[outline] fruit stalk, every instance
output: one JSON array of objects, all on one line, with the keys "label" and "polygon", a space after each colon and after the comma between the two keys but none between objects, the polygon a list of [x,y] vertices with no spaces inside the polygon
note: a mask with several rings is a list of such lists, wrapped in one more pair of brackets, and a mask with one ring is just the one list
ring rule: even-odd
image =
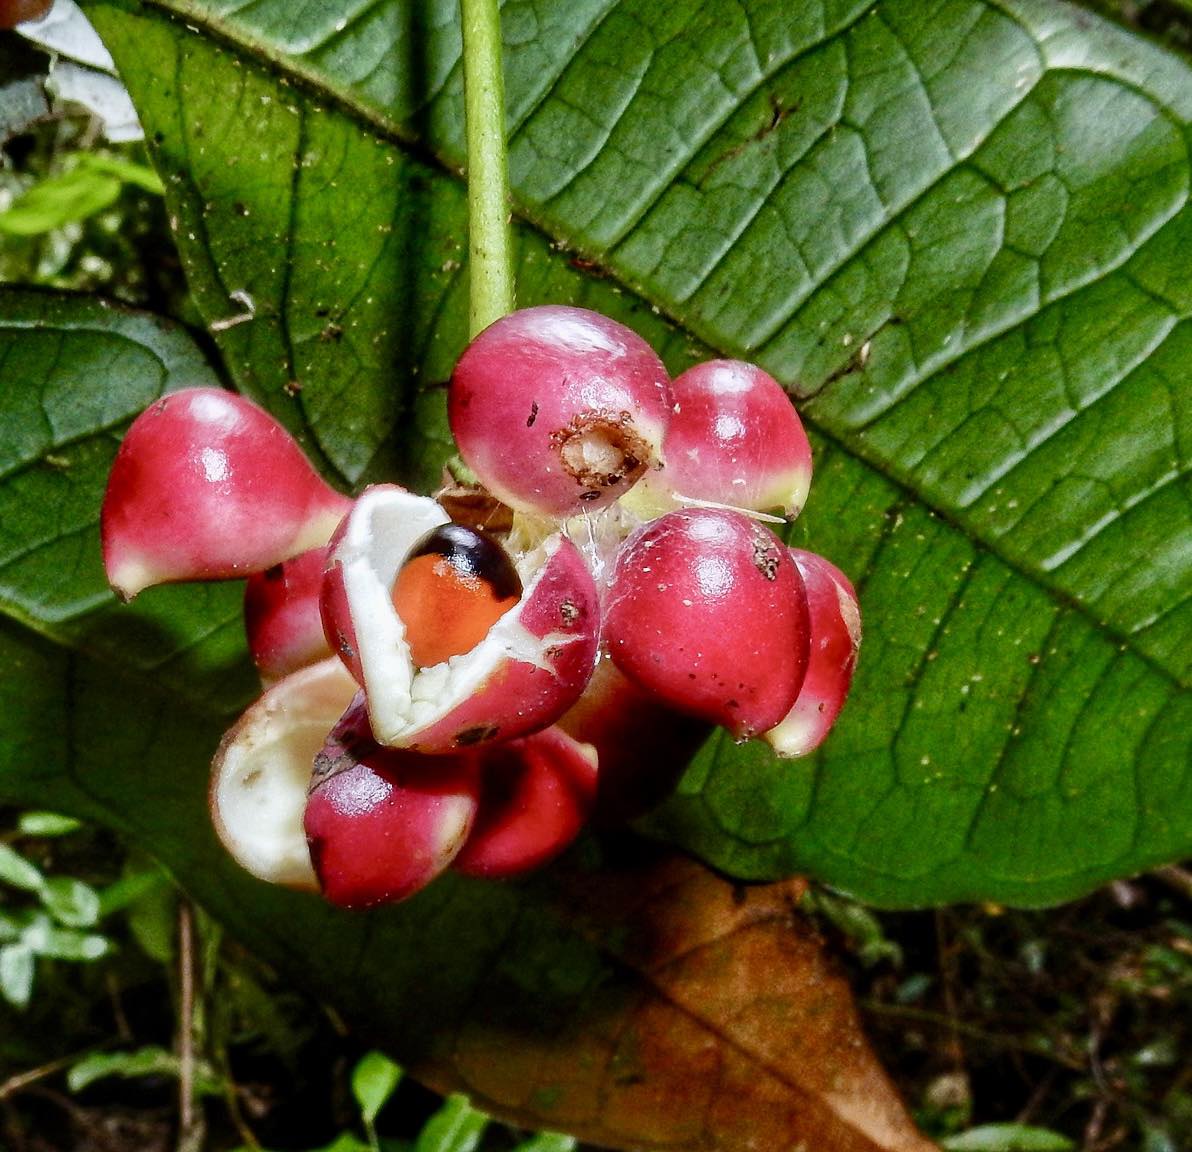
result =
[{"label": "fruit stalk", "polygon": [[465,97],[469,231],[470,333],[472,337],[515,308],[511,261],[502,46],[498,0],[461,0]]}]

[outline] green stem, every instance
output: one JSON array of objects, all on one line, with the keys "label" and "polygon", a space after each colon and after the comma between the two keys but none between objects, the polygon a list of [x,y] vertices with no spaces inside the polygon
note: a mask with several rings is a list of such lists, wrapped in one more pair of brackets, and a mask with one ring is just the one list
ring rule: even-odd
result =
[{"label": "green stem", "polygon": [[461,0],[463,34],[469,223],[470,327],[471,337],[515,308],[510,246],[508,178],[504,121],[505,115],[501,33],[498,0]]}]

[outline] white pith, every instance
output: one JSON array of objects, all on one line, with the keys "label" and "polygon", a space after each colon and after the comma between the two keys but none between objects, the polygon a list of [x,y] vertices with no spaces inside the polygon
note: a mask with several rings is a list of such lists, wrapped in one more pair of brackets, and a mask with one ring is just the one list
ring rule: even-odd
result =
[{"label": "white pith", "polygon": [[210,801],[215,828],[226,849],[241,866],[262,880],[293,887],[317,889],[303,826],[303,817],[314,760],[331,728],[346,709],[359,687],[337,658],[331,658],[287,676],[252,704],[226,739],[214,759]]},{"label": "white pith", "polygon": [[122,600],[129,602],[147,588],[168,580],[171,574],[168,570],[159,565],[151,564],[138,556],[131,556],[111,566],[108,571],[109,584]]},{"label": "white pith", "polygon": [[551,670],[547,651],[580,638],[563,632],[537,638],[521,624],[521,614],[562,540],[557,534],[513,559],[524,589],[521,599],[495,622],[479,645],[440,664],[418,669],[412,660],[403,625],[394,607],[390,590],[412,547],[430,530],[449,521],[447,513],[432,499],[390,489],[382,489],[363,495],[351,515],[345,535],[334,555],[342,569],[374,738],[384,745],[406,746],[416,742],[417,734],[440,721],[480,689],[507,659]]},{"label": "white pith", "polygon": [[855,597],[833,577],[833,583],[836,593],[841,618],[845,625],[850,637],[854,652],[859,649],[862,639],[862,624],[859,606]]},{"label": "white pith", "polygon": [[459,797],[452,800],[445,800],[439,814],[436,837],[431,847],[432,859],[449,862],[458,854],[471,829],[476,813],[476,804],[471,797]]},{"label": "white pith", "polygon": [[764,738],[781,758],[796,758],[806,755],[817,747],[823,731],[823,719],[818,710],[818,701],[802,694],[786,717],[774,728],[764,734]]},{"label": "white pith", "polygon": [[616,475],[624,465],[625,454],[621,446],[613,442],[606,429],[592,428],[567,440],[561,450],[562,459],[574,473],[590,472]]}]

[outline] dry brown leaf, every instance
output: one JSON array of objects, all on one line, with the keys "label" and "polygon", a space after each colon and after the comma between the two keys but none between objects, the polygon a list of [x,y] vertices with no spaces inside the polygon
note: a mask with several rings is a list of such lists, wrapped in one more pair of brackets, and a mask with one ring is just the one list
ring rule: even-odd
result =
[{"label": "dry brown leaf", "polygon": [[[863,1036],[850,990],[797,904],[804,887],[800,881],[749,887],[732,885],[691,860],[670,856],[630,868],[558,872],[558,915],[606,960],[598,971],[561,937],[556,950],[534,942],[544,961],[533,974],[497,963],[474,990],[469,1011],[416,1074],[440,1090],[462,1091],[493,1114],[527,1126],[563,1129],[593,1143],[621,1149],[679,1149],[706,1152],[924,1152],[935,1147],[918,1133]],[[572,1005],[567,1015],[557,1011],[561,998]],[[565,982],[576,984],[568,1001]]]}]

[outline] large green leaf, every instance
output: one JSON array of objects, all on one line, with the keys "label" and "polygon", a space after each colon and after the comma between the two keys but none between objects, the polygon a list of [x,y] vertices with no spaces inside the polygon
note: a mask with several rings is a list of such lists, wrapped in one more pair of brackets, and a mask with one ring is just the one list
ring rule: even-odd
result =
[{"label": "large green leaf", "polygon": [[[232,716],[255,691],[255,677],[245,658],[239,587],[210,585],[199,589],[164,588],[130,608],[119,607],[106,583],[99,555],[98,514],[107,475],[126,424],[168,386],[213,385],[219,382],[188,336],[148,317],[99,302],[8,290],[0,294],[0,614],[63,645],[154,676],[182,696],[209,705],[222,717]],[[7,668],[2,680],[15,679],[13,709],[19,710],[19,680]],[[135,725],[135,699],[124,721]],[[2,711],[5,728],[16,713]]]},{"label": "large green leaf", "polygon": [[[757,748],[709,747],[653,827],[735,872],[754,876],[803,867],[879,901],[914,902],[982,895],[1041,902],[1187,850],[1189,602],[1185,408],[1178,385],[1188,366],[1188,72],[1181,64],[1052,4],[881,4],[785,13],[785,7],[649,6],[509,6],[512,163],[523,213],[601,259],[636,295],[611,280],[587,280],[534,229],[521,232],[522,299],[579,298],[638,324],[679,365],[699,347],[665,332],[642,302],[653,299],[710,346],[755,354],[798,392],[820,437],[814,498],[795,535],[837,559],[861,584],[868,637],[854,698],[839,731],[813,766],[778,765]],[[182,24],[154,9],[97,4],[93,13],[118,54],[155,140],[198,302],[216,328],[235,379],[286,416],[348,480],[390,469],[428,482],[446,452],[440,385],[462,341],[462,194],[446,168],[460,160],[458,47],[450,6],[320,7],[325,29],[296,22],[288,5],[191,5]],[[22,617],[50,625],[100,602],[98,577],[73,579],[83,538],[35,469],[4,490],[24,508],[6,575]],[[230,599],[213,594],[215,639],[232,627]],[[173,646],[144,638],[143,658],[172,661]],[[61,525],[62,540],[41,546],[48,525]],[[246,305],[256,318],[225,327]]]},{"label": "large green leaf", "polygon": [[[208,763],[229,715],[250,693],[236,586],[150,590],[132,607],[116,607],[103,586],[96,528],[105,477],[124,422],[167,389],[215,380],[185,333],[149,319],[82,299],[0,290],[0,429],[0,607],[0,797],[13,803],[44,804],[109,823],[166,862],[187,889],[245,942],[396,1052],[421,1076],[445,1091],[466,1091],[492,1111],[534,1126],[564,1127],[610,1146],[724,1149],[775,1145],[779,1135],[844,1152],[922,1152],[926,1149],[861,1037],[846,983],[827,963],[817,938],[791,913],[799,885],[764,886],[745,894],[691,862],[637,852],[607,861],[594,843],[522,886],[444,877],[414,901],[371,915],[344,913],[314,897],[265,885],[240,870],[217,843],[206,808]],[[753,968],[771,973],[762,989],[748,976]]]},{"label": "large green leaf", "polygon": [[[504,8],[512,169],[518,214],[520,300],[576,299],[627,320],[659,345],[673,368],[716,349],[755,357],[791,387],[816,435],[817,481],[793,537],[833,557],[860,585],[867,635],[853,699],[829,745],[809,764],[778,764],[761,747],[712,742],[649,829],[743,877],[806,870],[884,904],[989,897],[1034,904],[1069,897],[1106,878],[1186,853],[1192,841],[1187,681],[1192,650],[1187,465],[1192,242],[1188,152],[1192,75],[1180,61],[1062,4],[1035,2],[644,3],[509,2]],[[155,145],[193,290],[238,382],[316,444],[326,467],[350,483],[391,473],[427,485],[448,453],[441,386],[464,339],[461,71],[454,3],[332,3],[296,10],[285,1],[105,3],[88,7],[121,64]]]}]

